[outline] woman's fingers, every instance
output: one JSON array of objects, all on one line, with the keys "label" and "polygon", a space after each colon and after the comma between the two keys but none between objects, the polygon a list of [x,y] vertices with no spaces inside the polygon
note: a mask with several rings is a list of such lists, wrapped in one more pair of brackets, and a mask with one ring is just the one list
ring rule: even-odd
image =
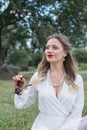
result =
[{"label": "woman's fingers", "polygon": [[16,75],[18,76],[14,76],[13,79],[14,81],[18,80],[22,80],[23,79],[23,75]]},{"label": "woman's fingers", "polygon": [[23,76],[24,75],[18,75],[16,76],[15,76],[12,78],[14,82],[14,86],[17,87],[15,86],[23,87],[25,80]]}]

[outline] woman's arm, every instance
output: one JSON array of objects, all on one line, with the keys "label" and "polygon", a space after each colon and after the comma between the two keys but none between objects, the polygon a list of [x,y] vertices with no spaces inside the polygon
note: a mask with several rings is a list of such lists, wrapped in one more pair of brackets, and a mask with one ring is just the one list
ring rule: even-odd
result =
[{"label": "woman's arm", "polygon": [[32,105],[34,102],[37,96],[37,91],[35,87],[33,85],[32,87],[32,81],[36,79],[38,75],[36,72],[32,77],[29,84],[31,84],[31,86],[27,87],[27,89],[23,90],[23,91],[21,95],[15,94],[14,99],[14,103],[16,108],[19,109],[26,108]]},{"label": "woman's arm", "polygon": [[83,78],[82,80],[81,76],[79,76],[76,82],[76,84],[77,84],[79,89],[78,92],[75,102],[72,108],[71,112],[69,116],[60,130],[78,130],[79,125],[82,117],[82,112],[84,104],[84,93],[83,82]]}]

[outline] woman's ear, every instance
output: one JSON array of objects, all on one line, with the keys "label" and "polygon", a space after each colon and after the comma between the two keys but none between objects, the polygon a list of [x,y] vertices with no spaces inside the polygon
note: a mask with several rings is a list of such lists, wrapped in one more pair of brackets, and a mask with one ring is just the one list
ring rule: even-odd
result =
[{"label": "woman's ear", "polygon": [[66,51],[65,50],[64,58],[67,56],[68,52]]}]

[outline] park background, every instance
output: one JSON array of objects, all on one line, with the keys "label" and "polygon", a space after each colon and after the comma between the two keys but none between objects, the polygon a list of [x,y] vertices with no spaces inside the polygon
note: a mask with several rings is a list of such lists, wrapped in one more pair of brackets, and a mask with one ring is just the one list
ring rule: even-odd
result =
[{"label": "park background", "polygon": [[22,110],[17,110],[14,106],[14,89],[13,85],[12,78],[16,73],[12,70],[8,71],[8,66],[20,68],[21,69],[18,69],[19,74],[23,74],[28,82],[30,78],[35,71],[35,70],[43,55],[44,49],[45,49],[46,39],[49,35],[58,32],[56,33],[61,33],[65,35],[70,39],[72,46],[72,53],[74,57],[76,64],[78,67],[78,71],[82,76],[84,81],[85,99],[85,103],[83,112],[83,116],[87,115],[87,1],[85,0],[30,0],[1,0],[0,3],[0,130],[30,130],[30,129],[35,118],[39,111],[38,110],[37,105],[37,101],[29,108]]}]

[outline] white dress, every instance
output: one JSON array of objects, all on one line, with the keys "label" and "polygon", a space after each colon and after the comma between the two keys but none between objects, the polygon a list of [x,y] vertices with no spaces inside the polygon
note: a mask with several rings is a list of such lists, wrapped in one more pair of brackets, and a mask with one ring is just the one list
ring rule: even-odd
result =
[{"label": "white dress", "polygon": [[[17,109],[27,108],[27,107],[31,106],[34,102],[37,97],[38,101],[38,107],[40,112],[39,113],[37,117],[34,122],[33,126],[32,126],[31,130],[78,130],[79,124],[82,116],[82,112],[84,104],[84,95],[83,82],[82,77],[78,74],[76,77],[75,83],[77,84],[78,88],[79,88],[77,92],[76,91],[72,91],[66,82],[64,82],[63,87],[58,97],[56,97],[54,89],[48,81],[48,75],[47,77],[44,81],[40,83],[36,86],[30,86],[20,95],[15,94],[14,101],[14,103]],[[32,81],[38,77],[38,73],[36,72],[32,77],[30,81],[31,84],[32,82]]]}]

